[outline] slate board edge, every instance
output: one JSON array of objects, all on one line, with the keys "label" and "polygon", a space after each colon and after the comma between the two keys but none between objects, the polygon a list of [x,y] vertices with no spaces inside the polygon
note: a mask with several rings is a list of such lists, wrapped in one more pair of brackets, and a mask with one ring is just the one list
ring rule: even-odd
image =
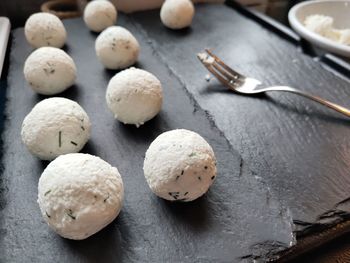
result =
[{"label": "slate board edge", "polygon": [[[1,148],[0,157],[0,174],[3,174],[5,168],[3,162],[3,158],[6,147],[5,146],[4,140],[6,136],[5,127],[9,120],[8,119],[9,114],[7,109],[8,99],[8,78],[11,67],[10,63],[11,57],[11,52],[13,48],[14,41],[13,34],[13,30],[10,30],[9,40],[5,57],[2,76],[0,80],[1,81],[0,85],[2,102],[0,110],[0,130],[1,134],[0,139],[0,150]],[[6,204],[6,199],[5,197],[8,190],[3,180],[4,180],[1,175],[0,180],[0,212],[5,208]],[[4,234],[2,233],[3,229],[0,229],[0,245],[4,241]],[[2,247],[0,246],[0,255],[3,255]],[[3,219],[3,217],[0,217],[0,226]]]}]

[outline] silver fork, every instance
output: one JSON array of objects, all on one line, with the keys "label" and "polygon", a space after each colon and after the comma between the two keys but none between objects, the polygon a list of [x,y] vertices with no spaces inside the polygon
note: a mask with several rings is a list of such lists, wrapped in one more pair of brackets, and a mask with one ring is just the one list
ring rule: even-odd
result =
[{"label": "silver fork", "polygon": [[271,91],[279,91],[288,92],[300,95],[310,99],[328,107],[338,112],[350,117],[350,110],[344,107],[337,104],[331,102],[320,97],[312,95],[291,87],[287,86],[273,86],[267,87],[262,84],[259,80],[253,78],[247,77],[235,71],[224,63],[224,62],[211,52],[210,50],[206,49],[206,53],[204,52],[197,55],[199,59],[206,68],[223,84],[228,88],[238,93],[245,94],[254,94],[266,92]]}]

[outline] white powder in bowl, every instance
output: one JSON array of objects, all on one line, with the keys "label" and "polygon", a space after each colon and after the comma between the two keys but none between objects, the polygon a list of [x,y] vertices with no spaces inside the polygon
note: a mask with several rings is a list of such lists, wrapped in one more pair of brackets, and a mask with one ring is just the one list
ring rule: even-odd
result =
[{"label": "white powder in bowl", "polygon": [[334,41],[341,44],[350,45],[350,29],[338,29],[333,27],[334,20],[332,17],[318,14],[307,16],[304,22],[305,27],[311,31],[320,35],[326,38]]}]

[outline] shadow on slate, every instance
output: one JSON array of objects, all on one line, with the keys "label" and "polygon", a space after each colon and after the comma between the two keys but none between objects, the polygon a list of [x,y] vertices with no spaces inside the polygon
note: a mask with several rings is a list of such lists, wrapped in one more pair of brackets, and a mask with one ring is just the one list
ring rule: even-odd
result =
[{"label": "shadow on slate", "polygon": [[[11,49],[11,64],[9,73],[6,112],[8,118],[3,134],[4,142],[2,163],[4,167],[1,184],[1,200],[7,202],[0,212],[0,249],[1,259],[7,262],[127,262],[224,262],[247,261],[243,257],[247,255],[262,256],[273,249],[277,251],[292,244],[294,240],[290,215],[272,196],[267,185],[257,177],[243,170],[247,168],[237,151],[235,151],[207,113],[202,110],[188,93],[183,85],[148,44],[148,40],[131,21],[121,15],[117,22],[131,31],[139,41],[142,49],[139,64],[145,69],[155,74],[163,82],[164,92],[164,103],[162,111],[155,119],[138,128],[123,125],[114,120],[105,103],[105,90],[112,73],[105,70],[95,57],[94,46],[95,36],[86,29],[81,19],[64,20],[68,35],[69,53],[75,61],[78,69],[78,75],[76,87],[73,93],[67,92],[61,95],[76,99],[87,112],[92,122],[92,138],[82,152],[94,153],[118,168],[123,178],[125,189],[125,201],[120,216],[105,229],[86,240],[80,241],[65,240],[50,230],[41,217],[36,200],[38,179],[46,164],[39,161],[28,153],[21,141],[20,136],[21,122],[38,100],[38,96],[34,94],[25,82],[22,71],[23,64],[31,49],[25,41],[23,29],[18,29],[13,32],[14,42]],[[218,159],[218,173],[217,180],[207,194],[195,202],[179,204],[161,200],[151,193],[144,178],[142,169],[144,154],[152,140],[161,133],[175,128],[184,128],[199,132],[212,146]]]},{"label": "shadow on slate", "polygon": [[[318,62],[298,51],[294,44],[278,36],[252,20],[246,18],[234,9],[224,5],[197,5],[191,33],[182,35],[178,31],[165,30],[159,20],[158,11],[132,14],[133,21],[161,59],[181,82],[204,110],[210,113],[218,128],[222,130],[235,149],[240,152],[247,167],[247,171],[262,178],[271,188],[272,193],[290,210],[293,218],[297,223],[296,230],[301,236],[304,230],[310,231],[313,224],[317,227],[319,223],[318,218],[333,209],[335,205],[349,197],[350,179],[349,175],[350,165],[350,141],[348,137],[350,129],[350,121],[337,113],[304,98],[292,94],[273,92],[263,97],[242,96],[217,88],[218,82],[213,77],[208,84],[205,77],[208,73],[198,60],[196,54],[209,47],[231,67],[241,73],[258,79],[268,85],[289,85],[323,97],[350,108],[350,80],[342,78],[328,71]],[[340,217],[331,215],[326,222],[321,222],[326,227],[334,225],[339,221]],[[341,211],[345,217],[350,214],[349,207]]]},{"label": "shadow on slate", "polygon": [[[83,87],[79,87],[76,85],[74,85],[72,86],[63,92],[57,95],[53,95],[55,96],[58,97],[56,96],[62,97],[76,101],[79,101],[79,93],[81,92],[81,88]],[[38,94],[35,96],[33,96],[33,103],[34,105],[39,102],[45,99],[47,99],[54,96],[51,96]]]},{"label": "shadow on slate", "polygon": [[340,115],[328,114],[323,114],[325,113],[314,111],[316,112],[308,112],[307,109],[299,108],[295,105],[290,102],[281,102],[281,100],[266,95],[265,99],[266,99],[268,103],[270,103],[274,105],[282,110],[285,110],[299,114],[303,115],[307,115],[311,118],[315,118],[324,121],[335,124],[336,125],[342,125],[346,127],[350,126],[349,125],[349,119],[345,116],[338,114]]}]

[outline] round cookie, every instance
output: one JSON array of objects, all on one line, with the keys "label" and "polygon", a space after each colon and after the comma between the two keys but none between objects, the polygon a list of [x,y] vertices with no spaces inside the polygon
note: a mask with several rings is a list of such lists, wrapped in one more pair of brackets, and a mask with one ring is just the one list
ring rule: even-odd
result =
[{"label": "round cookie", "polygon": [[43,160],[52,160],[58,156],[63,154],[79,152],[87,142],[90,136],[91,124],[88,116],[81,106],[77,103],[71,100],[57,97],[43,100],[35,105],[35,106],[25,118],[22,124],[21,134],[23,143],[32,154]]},{"label": "round cookie", "polygon": [[34,91],[40,94],[47,95],[54,95],[62,92],[73,85],[76,79],[77,71],[74,61],[70,56],[61,49],[50,47],[43,47],[32,52],[26,60],[24,66],[24,75],[26,80]]},{"label": "round cookie", "polygon": [[193,3],[189,0],[166,0],[163,4],[161,8],[160,15],[162,23],[167,27],[171,29],[181,29],[187,27],[191,25],[192,21],[195,11]]},{"label": "round cookie", "polygon": [[108,27],[113,25],[116,23],[117,19],[117,11],[114,5],[110,2],[106,0],[95,0],[88,3],[85,8],[83,17],[85,23],[89,29],[95,32],[100,32]]},{"label": "round cookie", "polygon": [[38,185],[38,201],[43,218],[52,229],[64,238],[79,240],[84,239],[96,233],[114,220],[118,215],[122,207],[124,192],[122,179],[117,169],[98,157],[87,154],[82,154],[76,153],[72,154],[62,155],[49,164],[40,177]]},{"label": "round cookie", "polygon": [[161,133],[151,144],[146,152],[143,169],[146,180],[151,190],[158,196],[164,199],[172,201],[191,201],[196,199],[206,193],[216,178],[216,159],[213,151],[210,145],[198,134],[189,130],[180,129]]},{"label": "round cookie", "polygon": [[157,115],[161,109],[162,105],[162,87],[160,81],[152,74],[144,70],[134,68],[130,68],[122,71],[115,75],[109,82],[106,93],[106,99],[108,107],[117,119],[125,124],[133,124],[138,127]]},{"label": "round cookie", "polygon": [[48,13],[41,12],[37,13],[31,15],[27,20],[24,28],[25,36],[29,44],[35,48],[46,46],[50,46],[60,48],[65,44],[67,34],[64,26],[61,20],[56,16],[52,14]]},{"label": "round cookie", "polygon": [[140,47],[138,42],[134,36],[126,29],[122,27],[118,26],[111,26],[104,30],[97,38],[95,44],[95,48],[97,56],[100,62],[108,69],[124,69],[132,65],[137,61],[139,54]]}]

